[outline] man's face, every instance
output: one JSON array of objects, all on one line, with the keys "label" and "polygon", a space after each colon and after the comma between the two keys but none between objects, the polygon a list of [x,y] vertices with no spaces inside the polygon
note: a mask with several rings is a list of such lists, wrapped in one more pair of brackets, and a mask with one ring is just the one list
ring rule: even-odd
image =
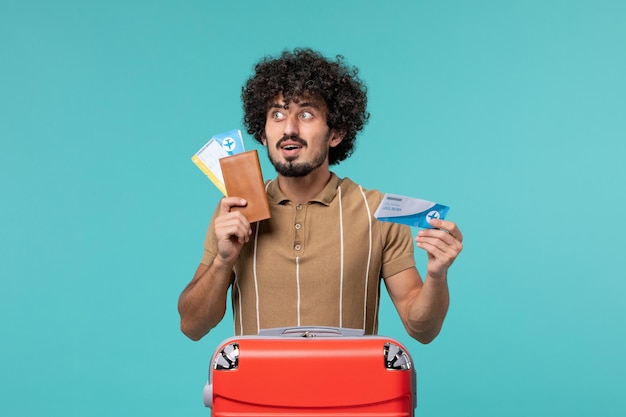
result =
[{"label": "man's face", "polygon": [[326,121],[326,106],[317,100],[299,99],[286,104],[281,93],[275,99],[268,110],[263,141],[267,148],[269,158],[278,173],[283,176],[292,177],[299,177],[308,175],[319,167],[328,166],[328,157],[329,147],[333,147],[341,142],[342,137],[329,128]]}]

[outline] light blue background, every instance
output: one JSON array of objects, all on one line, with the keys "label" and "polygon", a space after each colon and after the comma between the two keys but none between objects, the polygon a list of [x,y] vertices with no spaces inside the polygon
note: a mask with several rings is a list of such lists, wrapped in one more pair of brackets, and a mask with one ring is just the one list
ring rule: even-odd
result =
[{"label": "light blue background", "polygon": [[[624,243],[626,127],[626,3],[620,0],[410,1],[367,2],[362,0],[301,2],[253,1],[0,1],[0,335],[0,416],[209,416],[200,399],[213,346],[233,332],[228,318],[198,344],[187,340],[178,330],[177,298],[200,260],[205,229],[219,193],[189,159],[213,134],[241,126],[240,87],[259,57],[297,46],[311,46],[330,55],[343,54],[369,85],[371,120],[359,140],[355,155],[335,170],[370,188],[432,200],[451,206],[449,217],[462,226],[466,248],[450,272],[452,305],[441,336],[427,347],[408,339],[387,299],[383,302],[380,332],[406,342],[418,366],[420,416],[626,416],[626,361]],[[420,269],[424,271],[424,255],[416,254]],[[264,159],[265,177],[274,176]],[[257,148],[246,135],[248,149]]]}]

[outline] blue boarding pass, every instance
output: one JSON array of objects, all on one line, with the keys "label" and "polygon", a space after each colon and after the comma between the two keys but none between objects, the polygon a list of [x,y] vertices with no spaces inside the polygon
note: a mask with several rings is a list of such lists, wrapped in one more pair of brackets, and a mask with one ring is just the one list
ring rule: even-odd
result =
[{"label": "blue boarding pass", "polygon": [[245,151],[242,136],[240,130],[234,129],[229,131],[217,134],[212,137],[212,139],[219,143],[222,149],[229,155],[233,155],[241,153]]},{"label": "blue boarding pass", "polygon": [[429,222],[432,219],[444,219],[449,210],[448,206],[420,199],[394,194],[385,194],[383,199],[376,211],[374,215],[378,220],[403,224],[415,227],[428,228],[432,228]]},{"label": "blue boarding pass", "polygon": [[237,128],[229,131],[214,135],[198,152],[192,156],[192,160],[209,178],[222,193],[226,195],[226,191],[219,161],[221,158],[241,153],[245,151],[244,145],[241,133]]}]

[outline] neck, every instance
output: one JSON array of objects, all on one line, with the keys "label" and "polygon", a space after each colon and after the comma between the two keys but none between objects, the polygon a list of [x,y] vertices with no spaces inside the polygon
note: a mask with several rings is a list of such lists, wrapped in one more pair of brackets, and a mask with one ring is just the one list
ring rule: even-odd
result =
[{"label": "neck", "polygon": [[277,179],[280,188],[287,198],[293,202],[299,204],[303,204],[309,201],[319,193],[324,188],[331,178],[331,172],[327,169],[325,170],[317,170],[303,177],[287,177],[279,175]]}]

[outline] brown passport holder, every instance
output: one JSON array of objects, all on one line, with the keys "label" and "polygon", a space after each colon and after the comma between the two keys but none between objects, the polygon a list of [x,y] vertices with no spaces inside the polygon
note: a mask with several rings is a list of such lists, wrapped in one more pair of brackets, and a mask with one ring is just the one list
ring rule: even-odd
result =
[{"label": "brown passport holder", "polygon": [[257,151],[253,150],[221,158],[219,160],[226,190],[228,196],[242,197],[248,203],[246,207],[234,207],[233,210],[238,210],[242,212],[251,223],[270,218],[270,210]]}]

